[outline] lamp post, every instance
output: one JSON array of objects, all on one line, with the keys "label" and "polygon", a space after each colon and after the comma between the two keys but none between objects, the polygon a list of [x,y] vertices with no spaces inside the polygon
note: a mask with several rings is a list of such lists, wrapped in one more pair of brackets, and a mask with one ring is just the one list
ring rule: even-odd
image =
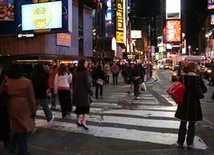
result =
[{"label": "lamp post", "polygon": [[211,57],[211,52],[209,44],[211,34],[212,34],[210,31],[209,33],[204,36],[207,38],[207,44],[206,51],[206,55],[209,57]]},{"label": "lamp post", "polygon": [[191,55],[191,46],[190,45],[188,46],[189,52],[188,50],[188,55]]}]

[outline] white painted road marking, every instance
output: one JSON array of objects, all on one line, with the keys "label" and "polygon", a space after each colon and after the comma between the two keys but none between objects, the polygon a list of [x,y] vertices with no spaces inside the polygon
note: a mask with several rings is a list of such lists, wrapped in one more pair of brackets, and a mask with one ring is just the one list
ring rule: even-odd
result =
[{"label": "white painted road marking", "polygon": [[[69,122],[68,118],[66,122],[64,120],[54,121],[54,126],[51,127],[56,130],[64,130],[70,132],[80,133],[93,135],[97,137],[115,138],[116,139],[131,140],[135,141],[148,142],[157,144],[174,145],[177,139],[177,133],[171,131],[179,128],[179,121],[174,118],[174,115],[176,108],[175,106],[159,106],[155,105],[155,106],[151,105],[151,106],[146,105],[142,106],[140,110],[118,109],[117,110],[109,108],[110,109],[105,109],[105,107],[109,107],[108,104],[111,105],[111,103],[97,103],[93,104],[96,105],[96,109],[92,104],[91,110],[91,114],[87,122],[92,122],[97,125],[89,125],[90,130],[86,131],[82,129],[77,127],[75,123]],[[41,127],[48,128],[47,123],[43,110],[38,110],[37,115],[45,118],[36,118],[36,126]],[[197,136],[195,136],[195,143],[194,148],[201,149],[207,149],[206,144]],[[143,127],[148,127],[156,129],[165,129],[165,132],[152,131],[143,131]],[[62,118],[60,111],[53,111],[54,115],[57,120]],[[75,122],[75,114],[72,114],[71,119]],[[109,123],[109,126],[101,126],[102,123]],[[128,125],[128,129],[120,127],[122,125]],[[135,125],[142,128],[139,130],[134,127]],[[60,109],[60,106],[58,104],[57,109]],[[111,127],[110,124],[115,124]],[[114,109],[116,106],[114,104]]]}]

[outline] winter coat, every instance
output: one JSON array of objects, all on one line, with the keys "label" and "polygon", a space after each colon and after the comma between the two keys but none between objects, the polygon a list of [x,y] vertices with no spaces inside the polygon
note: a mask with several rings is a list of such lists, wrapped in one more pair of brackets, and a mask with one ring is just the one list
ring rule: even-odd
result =
[{"label": "winter coat", "polygon": [[28,79],[22,76],[23,77],[21,77],[17,79],[7,79],[6,87],[9,98],[8,110],[9,116],[11,122],[11,126],[12,132],[17,133],[31,132],[34,131],[34,120],[32,116],[34,116],[36,111],[36,103],[34,95],[33,86],[31,80]]},{"label": "winter coat", "polygon": [[105,75],[102,69],[101,70],[101,66],[98,66],[95,71],[94,79],[97,80],[99,78],[105,81]]},{"label": "winter coat", "polygon": [[42,99],[47,98],[47,94],[46,91],[47,91],[49,87],[48,85],[48,81],[46,73],[44,71],[40,71],[38,70],[34,72],[33,72],[31,76],[31,78],[34,90],[36,100],[37,99]]},{"label": "winter coat", "polygon": [[72,81],[72,75],[70,72],[68,75],[67,71],[64,75],[60,75],[60,77],[57,73],[54,80],[54,91],[57,95],[58,90],[70,90],[70,85]]},{"label": "winter coat", "polygon": [[89,77],[86,69],[79,70],[75,69],[73,73],[73,103],[75,106],[84,107],[89,107],[90,105],[90,95],[93,95],[93,91],[91,89],[91,85],[89,81]]},{"label": "winter coat", "polygon": [[49,88],[54,88],[54,83],[55,75],[56,75],[58,71],[58,68],[59,67],[55,66],[51,68],[49,72],[48,82]]},{"label": "winter coat", "polygon": [[118,65],[113,65],[112,64],[111,69],[112,74],[118,74],[119,73],[119,69]]},{"label": "winter coat", "polygon": [[135,68],[131,68],[130,73],[131,73],[130,76],[131,74],[131,79],[133,83],[133,84],[137,85],[142,83],[142,73],[141,69],[137,66],[133,67]]},{"label": "winter coat", "polygon": [[192,122],[198,121],[202,121],[203,117],[202,112],[200,100],[196,95],[196,85],[199,84],[203,91],[203,93],[206,93],[207,89],[203,81],[199,76],[194,73],[191,72],[187,74],[180,77],[179,81],[180,81],[185,84],[186,90],[184,95],[183,104],[179,104],[176,111],[175,116],[177,118],[184,121],[194,121]]}]

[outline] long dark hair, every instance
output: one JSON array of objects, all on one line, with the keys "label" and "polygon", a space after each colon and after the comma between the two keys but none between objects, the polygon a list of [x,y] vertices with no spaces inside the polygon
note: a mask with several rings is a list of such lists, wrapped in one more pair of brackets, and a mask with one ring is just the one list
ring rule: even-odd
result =
[{"label": "long dark hair", "polygon": [[69,74],[69,72],[67,66],[65,64],[61,63],[58,69],[58,75],[60,76],[61,75],[65,75],[66,73]]},{"label": "long dark hair", "polygon": [[84,66],[84,64],[86,60],[80,60],[78,63],[77,70],[82,70],[86,69]]}]

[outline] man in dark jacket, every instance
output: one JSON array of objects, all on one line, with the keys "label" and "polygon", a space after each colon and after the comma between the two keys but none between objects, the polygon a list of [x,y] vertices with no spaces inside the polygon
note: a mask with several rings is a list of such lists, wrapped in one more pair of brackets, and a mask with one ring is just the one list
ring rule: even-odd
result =
[{"label": "man in dark jacket", "polygon": [[48,104],[48,94],[50,94],[48,85],[48,81],[47,76],[44,70],[44,68],[42,64],[37,64],[35,67],[35,71],[32,73],[31,78],[33,84],[35,96],[37,103],[38,104],[43,108],[46,118],[47,122],[51,122],[50,123],[53,121],[54,117],[51,110],[49,109]]}]

